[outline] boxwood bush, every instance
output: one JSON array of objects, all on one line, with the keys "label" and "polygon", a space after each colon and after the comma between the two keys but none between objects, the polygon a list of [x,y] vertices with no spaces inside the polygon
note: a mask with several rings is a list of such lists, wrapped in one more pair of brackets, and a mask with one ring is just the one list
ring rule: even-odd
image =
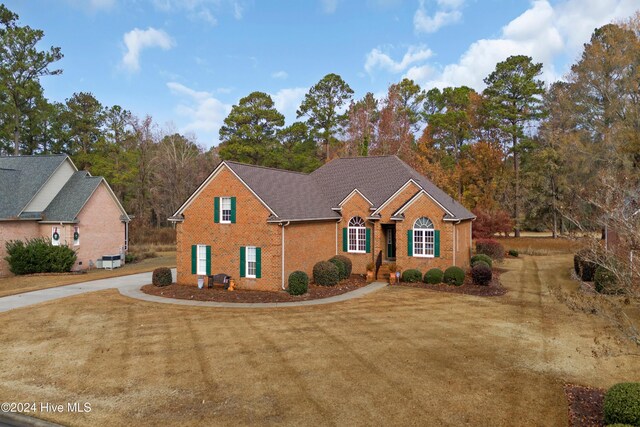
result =
[{"label": "boxwood bush", "polygon": [[172,284],[172,274],[170,269],[166,267],[160,267],[153,270],[152,277],[152,283],[154,286],[161,287],[167,286]]},{"label": "boxwood bush", "polygon": [[472,255],[470,262],[472,267],[479,261],[483,261],[490,267],[492,267],[492,263],[493,261],[491,257],[485,254],[477,254],[473,256]]},{"label": "boxwood bush", "polygon": [[309,281],[309,277],[305,272],[299,271],[294,271],[289,275],[288,280],[288,293],[292,295],[301,295],[307,293],[308,289]]},{"label": "boxwood bush", "polygon": [[475,285],[480,285],[485,286],[489,285],[492,279],[492,269],[483,261],[479,261],[472,267],[471,272],[472,280]]},{"label": "boxwood bush", "polygon": [[614,294],[618,292],[617,285],[617,277],[611,271],[604,267],[598,266],[595,271],[594,278],[594,284],[595,288],[598,293],[609,294]]},{"label": "boxwood bush", "polygon": [[10,271],[14,274],[19,275],[39,273],[56,273],[69,272],[75,263],[77,258],[75,251],[65,245],[53,246],[48,238],[35,238],[24,241],[19,240],[9,241],[5,244],[7,255],[4,259],[8,262]]},{"label": "boxwood bush", "polygon": [[332,263],[338,268],[339,277],[339,281],[340,280],[346,279],[349,275],[348,274],[347,267],[343,261],[335,257],[332,258],[328,261]]},{"label": "boxwood bush", "polygon": [[441,269],[437,268],[432,268],[425,273],[423,280],[425,283],[432,284],[438,284],[442,282],[443,278],[443,272]]},{"label": "boxwood bush", "polygon": [[606,393],[604,399],[604,420],[606,425],[613,424],[626,424],[634,426],[640,426],[640,383],[618,383],[610,388]]},{"label": "boxwood bush", "polygon": [[345,264],[347,271],[347,277],[351,276],[352,272],[352,261],[347,257],[343,255],[337,255],[331,258],[332,259],[337,259],[341,261]]},{"label": "boxwood bush", "polygon": [[519,256],[519,252],[517,250],[513,249],[509,249],[508,254],[513,257],[517,257]]},{"label": "boxwood bush", "polygon": [[492,239],[478,239],[476,243],[476,253],[481,254],[485,254],[489,256],[493,259],[500,260],[504,258],[504,249],[503,245],[496,241]]},{"label": "boxwood bush", "polygon": [[407,269],[402,272],[401,280],[405,282],[420,282],[422,279],[422,274],[419,270],[415,269]]},{"label": "boxwood bush", "polygon": [[443,283],[459,286],[463,284],[465,276],[464,270],[460,268],[455,266],[451,266],[445,270],[443,277]]},{"label": "boxwood bush", "polygon": [[339,273],[338,267],[333,263],[328,261],[320,261],[314,265],[313,270],[313,277],[314,281],[317,285],[326,286],[334,286],[338,284],[340,278]]}]

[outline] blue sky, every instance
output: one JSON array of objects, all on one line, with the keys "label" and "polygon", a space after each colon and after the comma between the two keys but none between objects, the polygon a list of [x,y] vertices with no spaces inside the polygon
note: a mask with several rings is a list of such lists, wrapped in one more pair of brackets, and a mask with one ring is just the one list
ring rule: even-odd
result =
[{"label": "blue sky", "polygon": [[632,15],[640,6],[639,0],[304,0],[279,1],[239,0],[13,0],[5,4],[19,14],[21,23],[46,31],[43,46],[60,46],[66,58],[56,64],[63,69],[63,75],[43,78],[46,97],[60,102],[80,91],[92,92],[105,106],[118,104],[138,115],[150,114],[158,123],[195,136],[200,144],[209,147],[218,143],[218,129],[231,108],[239,99],[256,90],[270,93],[289,124],[295,120],[295,111],[308,88],[329,72],[340,74],[360,98],[369,90],[382,98],[388,85],[409,76],[425,88],[464,84],[482,90],[482,81],[494,68],[496,63],[513,54],[525,54],[544,64],[544,80],[552,81],[562,77],[580,54],[594,28]]}]

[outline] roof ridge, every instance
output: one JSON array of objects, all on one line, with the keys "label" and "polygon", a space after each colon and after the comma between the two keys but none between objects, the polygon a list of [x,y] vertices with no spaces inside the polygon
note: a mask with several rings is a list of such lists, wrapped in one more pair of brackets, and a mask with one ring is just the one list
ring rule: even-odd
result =
[{"label": "roof ridge", "polygon": [[61,156],[68,157],[70,156],[68,154],[60,153],[57,154],[41,154],[21,155],[0,155],[0,158],[29,158],[48,157],[59,157]]},{"label": "roof ridge", "polygon": [[259,165],[253,165],[236,161],[224,160],[223,162],[229,164],[227,163],[235,164],[243,166],[251,167],[277,171],[280,172],[284,172],[297,174],[305,176],[309,176],[310,174],[302,172],[289,170],[280,168],[270,167]]}]

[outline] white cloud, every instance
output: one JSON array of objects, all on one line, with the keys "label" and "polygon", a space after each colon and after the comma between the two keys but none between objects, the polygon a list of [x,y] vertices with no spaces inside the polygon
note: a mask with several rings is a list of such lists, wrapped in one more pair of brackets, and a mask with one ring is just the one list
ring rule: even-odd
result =
[{"label": "white cloud", "polygon": [[306,93],[308,92],[308,88],[300,87],[295,88],[286,88],[280,90],[274,94],[271,94],[276,109],[285,116],[287,123],[290,123],[296,120],[296,111],[302,102]]},{"label": "white cloud", "polygon": [[394,61],[389,55],[379,48],[374,48],[367,54],[364,69],[370,74],[376,69],[381,69],[393,73],[399,73],[405,70],[413,64],[424,61],[432,56],[433,52],[424,45],[418,46],[409,46],[401,61]]},{"label": "white cloud", "polygon": [[571,62],[578,57],[584,43],[588,42],[594,29],[610,22],[630,16],[637,8],[637,0],[566,0],[552,5],[548,0],[534,0],[526,11],[503,27],[499,37],[492,39],[480,39],[470,45],[466,52],[462,54],[458,62],[444,66],[437,75],[427,75],[417,81],[425,87],[436,87],[467,85],[480,91],[484,86],[483,79],[495,69],[495,65],[510,56],[521,54],[531,56],[535,62],[544,63],[542,79],[549,82],[557,80],[567,69],[556,70],[554,64],[559,57],[568,58]]},{"label": "white cloud", "polygon": [[238,20],[242,19],[244,11],[244,6],[239,2],[234,0],[233,4],[233,8],[234,18]]},{"label": "white cloud", "polygon": [[272,78],[277,79],[283,79],[283,80],[288,78],[288,73],[282,70],[281,71],[273,72],[271,75]]},{"label": "white cloud", "polygon": [[331,14],[335,12],[337,8],[338,2],[338,0],[321,0],[322,8],[324,12],[324,13]]},{"label": "white cloud", "polygon": [[183,118],[187,123],[180,127],[182,132],[192,132],[198,135],[200,142],[208,146],[216,145],[218,141],[218,132],[224,120],[231,110],[231,105],[225,104],[214,97],[211,93],[204,91],[197,91],[177,82],[168,82],[167,85],[171,93],[181,98],[180,103],[176,106],[175,110],[178,116]]},{"label": "white cloud", "polygon": [[[194,21],[204,21],[214,26],[218,24],[217,14],[230,13],[238,20],[242,19],[245,9],[245,4],[243,0],[151,0],[156,9],[168,13],[173,13],[184,12],[188,18]],[[101,2],[107,0],[97,0]]]},{"label": "white cloud", "polygon": [[150,27],[145,30],[135,28],[124,35],[124,42],[127,50],[122,59],[123,66],[130,71],[138,71],[140,68],[139,58],[142,51],[147,48],[159,47],[164,50],[168,50],[175,46],[175,41],[164,31]]},{"label": "white cloud", "polygon": [[419,6],[414,15],[414,30],[418,33],[432,33],[436,32],[443,27],[458,22],[462,17],[462,13],[460,9],[464,6],[464,0],[437,0],[437,10],[432,16],[426,11],[425,0],[420,0]]}]

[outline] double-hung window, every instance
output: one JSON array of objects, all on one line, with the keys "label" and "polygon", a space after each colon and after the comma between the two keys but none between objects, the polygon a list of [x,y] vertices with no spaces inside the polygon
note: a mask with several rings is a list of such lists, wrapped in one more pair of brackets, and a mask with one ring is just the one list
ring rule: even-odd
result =
[{"label": "double-hung window", "polygon": [[231,197],[221,197],[220,200],[220,213],[221,223],[231,223],[231,216],[232,210]]},{"label": "double-hung window", "polygon": [[201,275],[207,275],[207,260],[206,245],[197,245],[197,269],[196,274]]},{"label": "double-hung window", "polygon": [[348,228],[348,252],[359,253],[366,253],[366,229],[364,220],[360,216],[355,216],[349,221]]},{"label": "double-hung window", "polygon": [[246,247],[246,277],[251,278],[256,278],[257,264],[256,251],[256,247]]},{"label": "double-hung window", "polygon": [[415,221],[413,228],[413,255],[417,257],[434,257],[435,239],[435,231],[434,226],[431,220],[425,217],[421,217]]}]

